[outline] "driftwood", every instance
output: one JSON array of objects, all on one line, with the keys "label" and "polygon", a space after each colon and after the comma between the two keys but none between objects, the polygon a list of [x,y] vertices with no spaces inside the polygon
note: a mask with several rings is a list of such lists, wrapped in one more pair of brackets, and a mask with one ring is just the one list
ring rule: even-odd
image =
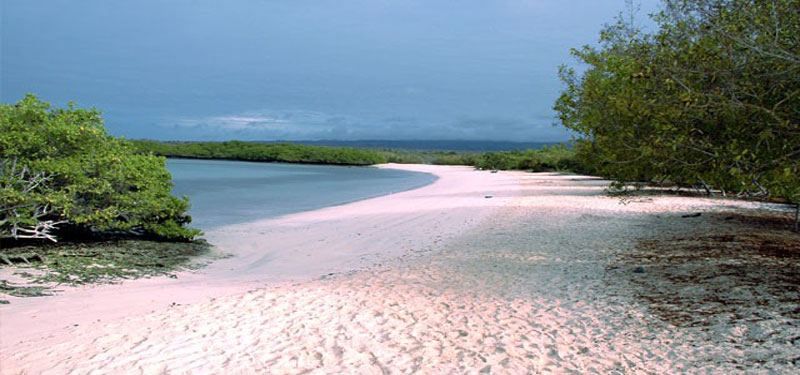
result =
[{"label": "driftwood", "polygon": [[[0,238],[27,239],[44,239],[57,242],[56,238],[52,233],[59,225],[68,222],[63,220],[52,220],[53,214],[53,208],[48,204],[25,203],[15,205],[11,203],[0,202]],[[1,188],[20,191],[25,195],[32,194],[36,190],[45,186],[54,177],[43,172],[31,172],[27,166],[19,166],[17,158],[0,160],[0,176],[5,177],[5,182]],[[26,213],[36,220],[36,224],[27,224],[19,223],[17,219],[23,216],[21,212]]]},{"label": "driftwood", "polygon": [[46,239],[57,243],[57,239],[51,232],[56,229],[58,225],[66,223],[68,221],[58,221],[49,220],[45,221],[39,222],[32,226],[25,227],[14,223],[11,227],[10,234],[8,237],[16,239]]}]

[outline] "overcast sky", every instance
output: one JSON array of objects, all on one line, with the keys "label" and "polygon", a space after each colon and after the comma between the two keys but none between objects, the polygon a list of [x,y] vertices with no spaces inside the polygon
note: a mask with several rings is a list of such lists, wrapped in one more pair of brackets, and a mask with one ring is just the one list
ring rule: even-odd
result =
[{"label": "overcast sky", "polygon": [[[29,92],[60,106],[69,101],[104,110],[107,128],[115,135],[137,138],[199,140],[250,139],[441,139],[557,141],[569,138],[567,132],[556,126],[552,106],[561,88],[557,75],[558,64],[573,63],[568,49],[597,41],[599,29],[625,8],[625,0],[362,0],[229,0],[221,1],[2,0],[1,102],[13,103]],[[655,0],[642,1],[642,17],[658,8]]]}]

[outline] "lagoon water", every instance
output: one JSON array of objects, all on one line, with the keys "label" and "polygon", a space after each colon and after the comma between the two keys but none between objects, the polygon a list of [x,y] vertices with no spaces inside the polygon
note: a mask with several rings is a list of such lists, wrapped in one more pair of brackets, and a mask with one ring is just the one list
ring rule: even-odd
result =
[{"label": "lagoon water", "polygon": [[227,225],[252,221],[342,204],[420,187],[432,183],[437,178],[429,174],[370,167],[353,167],[262,163],[231,161],[183,159],[168,159],[167,166],[173,176],[173,194],[189,196],[192,206],[190,212],[193,218],[193,227],[208,230]]}]

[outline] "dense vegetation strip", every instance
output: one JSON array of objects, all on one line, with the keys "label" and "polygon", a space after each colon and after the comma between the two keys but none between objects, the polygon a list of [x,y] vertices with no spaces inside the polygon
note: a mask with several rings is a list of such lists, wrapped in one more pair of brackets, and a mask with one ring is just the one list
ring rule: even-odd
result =
[{"label": "dense vegetation strip", "polygon": [[141,151],[167,157],[196,158],[205,159],[223,159],[249,161],[347,165],[372,165],[386,162],[386,158],[380,152],[365,149],[312,146],[289,143],[270,143],[235,141],[217,142],[162,142],[146,140],[131,141]]},{"label": "dense vegetation strip", "polygon": [[312,146],[289,143],[271,143],[238,141],[216,142],[164,142],[148,140],[134,140],[133,143],[139,151],[169,157],[242,160],[249,161],[349,165],[366,165],[382,163],[452,165],[474,166],[485,169],[548,171],[582,171],[583,169],[577,162],[575,150],[562,144],[543,147],[537,150],[527,150],[475,153],[469,152],[425,150],[376,149],[342,148],[326,146]]},{"label": "dense vegetation strip", "polygon": [[800,204],[800,3],[796,0],[663,0],[663,11],[651,16],[658,26],[654,32],[644,32],[622,17],[603,31],[599,48],[587,46],[571,52],[589,68],[582,74],[563,66],[560,76],[567,87],[555,105],[563,125],[581,135],[576,144],[578,162],[601,175],[625,182],[666,183],[691,186],[742,196],[783,199]]}]

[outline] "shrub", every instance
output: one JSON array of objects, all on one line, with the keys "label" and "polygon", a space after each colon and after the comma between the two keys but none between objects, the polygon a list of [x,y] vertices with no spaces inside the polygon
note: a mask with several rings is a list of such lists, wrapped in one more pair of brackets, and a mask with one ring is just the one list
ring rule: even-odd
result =
[{"label": "shrub", "polygon": [[488,169],[511,170],[528,170],[536,172],[551,171],[569,171],[583,173],[588,173],[593,169],[579,160],[575,149],[559,144],[560,145],[546,146],[537,150],[510,151],[500,152],[489,152],[479,155],[475,160],[474,165],[479,168]]},{"label": "shrub", "polygon": [[479,154],[473,153],[447,152],[433,158],[432,164],[439,165],[466,165],[473,166],[479,158]]},{"label": "shrub", "polygon": [[72,103],[65,109],[53,108],[33,95],[29,95],[14,105],[0,104],[0,238],[41,238],[55,240],[58,236],[67,235],[66,229],[88,232],[107,232],[143,235],[167,239],[189,240],[199,234],[198,230],[185,227],[192,220],[186,213],[189,207],[188,199],[171,197],[171,176],[166,167],[164,158],[146,154],[137,154],[129,142],[106,134],[99,111],[75,108]]},{"label": "shrub", "polygon": [[621,19],[601,32],[600,47],[586,46],[571,53],[588,67],[582,74],[563,66],[561,77],[566,86],[555,106],[563,125],[579,135],[579,160],[595,168],[601,175],[625,182],[660,182],[697,187],[745,196],[785,199],[800,205],[800,14],[797,0],[663,0],[663,10],[652,16],[659,28],[647,33]]}]

